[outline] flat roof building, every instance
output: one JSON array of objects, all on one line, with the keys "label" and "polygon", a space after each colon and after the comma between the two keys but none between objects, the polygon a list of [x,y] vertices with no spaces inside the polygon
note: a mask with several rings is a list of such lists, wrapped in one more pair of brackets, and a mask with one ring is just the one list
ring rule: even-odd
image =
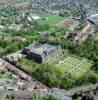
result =
[{"label": "flat roof building", "polygon": [[38,42],[36,43],[34,43],[30,45],[29,46],[24,48],[22,51],[22,53],[27,55],[27,56],[35,61],[40,63],[47,62],[50,60],[51,60],[56,57],[60,55],[62,52],[62,48],[59,46],[53,46],[46,43],[42,44]]}]

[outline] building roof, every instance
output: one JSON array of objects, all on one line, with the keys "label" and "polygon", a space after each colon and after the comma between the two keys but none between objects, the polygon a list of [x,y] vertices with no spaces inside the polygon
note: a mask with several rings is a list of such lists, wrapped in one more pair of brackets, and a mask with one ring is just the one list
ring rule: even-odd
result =
[{"label": "building roof", "polygon": [[36,53],[41,55],[45,55],[45,53],[50,53],[54,51],[58,48],[60,47],[58,46],[53,46],[46,43],[44,44],[38,43],[34,43],[32,44],[25,48],[25,49],[29,49],[31,52]]}]

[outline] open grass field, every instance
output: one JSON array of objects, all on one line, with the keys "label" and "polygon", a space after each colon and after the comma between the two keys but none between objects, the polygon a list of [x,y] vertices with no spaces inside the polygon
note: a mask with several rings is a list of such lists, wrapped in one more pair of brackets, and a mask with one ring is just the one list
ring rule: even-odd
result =
[{"label": "open grass field", "polygon": [[54,61],[52,60],[53,61],[49,62],[49,64],[62,71],[62,72],[66,77],[68,74],[72,75],[72,77],[76,79],[79,78],[85,73],[90,70],[90,67],[94,64],[86,59],[76,57],[69,55],[70,56],[66,55],[63,56],[62,56],[58,59]]},{"label": "open grass field", "polygon": [[40,24],[49,24],[50,26],[54,26],[66,18],[58,15],[52,15],[45,13],[40,13],[39,15],[41,19],[38,21]]}]

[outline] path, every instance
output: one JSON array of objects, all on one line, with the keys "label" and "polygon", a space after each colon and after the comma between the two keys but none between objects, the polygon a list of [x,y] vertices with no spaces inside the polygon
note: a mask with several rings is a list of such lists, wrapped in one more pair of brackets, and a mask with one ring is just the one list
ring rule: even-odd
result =
[{"label": "path", "polygon": [[67,74],[71,73],[74,69],[78,69],[83,71],[86,72],[86,70],[81,70],[83,69],[79,68],[80,65],[86,61],[84,59],[83,61],[79,63],[79,64],[67,73],[65,74]]}]

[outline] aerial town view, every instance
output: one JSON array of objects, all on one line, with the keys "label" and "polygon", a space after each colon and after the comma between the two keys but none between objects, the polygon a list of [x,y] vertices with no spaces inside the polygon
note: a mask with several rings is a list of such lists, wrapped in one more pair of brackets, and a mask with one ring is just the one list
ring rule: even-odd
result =
[{"label": "aerial town view", "polygon": [[98,100],[98,0],[0,0],[0,100]]}]

